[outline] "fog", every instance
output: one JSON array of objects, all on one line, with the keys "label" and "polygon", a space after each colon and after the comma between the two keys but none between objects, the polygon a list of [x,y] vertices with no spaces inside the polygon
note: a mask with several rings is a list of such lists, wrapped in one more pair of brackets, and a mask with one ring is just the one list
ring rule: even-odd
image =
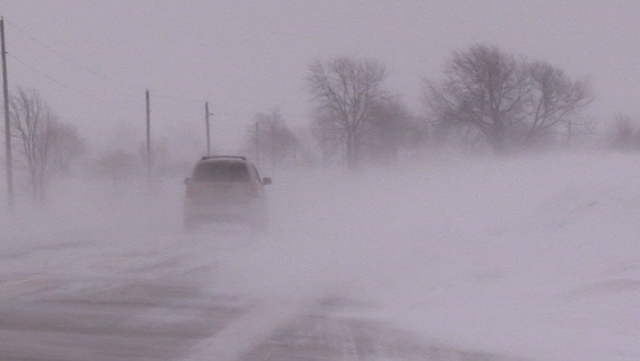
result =
[{"label": "fog", "polygon": [[[638,231],[640,208],[640,147],[638,45],[640,2],[626,1],[315,1],[57,1],[1,0],[0,15],[5,29],[13,161],[15,202],[9,207],[8,154],[0,150],[0,360],[43,361],[195,360],[244,361],[287,360],[416,360],[567,361],[640,359],[640,311],[640,254]],[[273,184],[264,187],[269,200],[269,229],[264,233],[239,224],[207,224],[191,230],[183,224],[186,184],[194,163],[210,150],[210,154],[246,155]],[[29,157],[28,140],[41,147]],[[29,114],[43,114],[43,121],[35,125]]]},{"label": "fog", "polygon": [[[191,285],[210,295],[225,296],[248,311],[219,331],[197,342],[186,359],[235,359],[266,341],[271,334],[306,314],[329,306],[331,317],[365,319],[407,330],[431,347],[535,360],[632,359],[637,353],[638,315],[636,307],[638,269],[637,214],[640,209],[639,158],[634,154],[585,152],[573,154],[476,158],[449,157],[391,168],[371,168],[355,173],[337,169],[311,170],[283,170],[269,174],[275,181],[268,189],[271,206],[271,229],[264,235],[236,225],[212,224],[193,232],[183,232],[181,221],[183,184],[179,178],[159,179],[150,184],[142,178],[117,185],[79,178],[57,183],[45,208],[35,210],[25,205],[2,217],[1,297],[5,304],[113,289],[115,284],[154,282]],[[160,323],[175,323],[175,309],[145,314]]]}]

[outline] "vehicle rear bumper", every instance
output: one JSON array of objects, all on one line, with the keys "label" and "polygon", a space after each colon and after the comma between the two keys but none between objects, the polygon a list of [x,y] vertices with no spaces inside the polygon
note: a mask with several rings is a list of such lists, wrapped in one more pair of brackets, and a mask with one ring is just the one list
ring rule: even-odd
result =
[{"label": "vehicle rear bumper", "polygon": [[266,206],[259,204],[237,205],[202,205],[185,203],[184,214],[185,219],[194,220],[201,222],[210,222],[214,223],[221,222],[231,222],[235,223],[254,222],[266,217]]}]

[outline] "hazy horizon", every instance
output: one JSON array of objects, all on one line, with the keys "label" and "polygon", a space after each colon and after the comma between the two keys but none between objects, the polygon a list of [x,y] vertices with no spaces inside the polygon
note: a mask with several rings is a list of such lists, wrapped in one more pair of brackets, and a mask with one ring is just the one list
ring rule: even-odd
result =
[{"label": "hazy horizon", "polygon": [[204,102],[210,102],[213,145],[221,152],[236,151],[256,113],[280,108],[290,128],[306,128],[309,123],[311,106],[305,84],[309,64],[317,59],[328,60],[337,56],[361,57],[380,62],[388,71],[385,88],[398,95],[418,116],[422,111],[420,103],[422,78],[439,79],[444,64],[453,51],[462,50],[474,44],[495,45],[507,52],[549,62],[575,79],[590,78],[597,98],[586,115],[601,127],[617,111],[635,117],[640,93],[636,86],[640,81],[636,59],[640,28],[635,18],[640,5],[633,1],[556,1],[516,2],[495,0],[473,1],[348,1],[299,2],[203,1],[31,1],[3,0],[0,13],[5,19],[10,88],[22,87],[37,89],[62,120],[76,125],[91,143],[107,143],[119,129],[143,140],[145,115],[144,91],[150,89],[154,142],[171,137],[178,147],[204,149]]}]

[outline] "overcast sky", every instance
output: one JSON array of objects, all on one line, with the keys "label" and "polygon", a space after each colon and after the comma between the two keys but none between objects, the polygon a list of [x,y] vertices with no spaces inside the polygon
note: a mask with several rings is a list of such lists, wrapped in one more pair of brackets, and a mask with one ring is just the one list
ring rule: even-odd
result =
[{"label": "overcast sky", "polygon": [[205,152],[205,137],[196,133],[204,131],[204,102],[209,100],[213,119],[213,145],[221,152],[232,152],[256,113],[280,107],[289,127],[305,127],[309,122],[310,105],[305,80],[309,64],[316,59],[326,60],[343,55],[373,59],[387,67],[387,89],[397,93],[416,112],[421,111],[419,101],[422,78],[439,78],[444,63],[451,53],[478,43],[496,45],[504,51],[546,61],[564,70],[574,78],[590,77],[598,99],[592,108],[593,117],[606,120],[616,111],[640,117],[640,0],[565,1],[483,0],[293,1],[194,0],[190,1],[77,0],[73,1],[0,0],[0,16],[4,16],[11,90],[18,86],[37,89],[63,120],[76,124],[88,139],[112,142],[114,132],[130,133],[133,139],[144,140],[145,109],[144,90],[150,89],[155,139],[179,135],[183,142]]}]

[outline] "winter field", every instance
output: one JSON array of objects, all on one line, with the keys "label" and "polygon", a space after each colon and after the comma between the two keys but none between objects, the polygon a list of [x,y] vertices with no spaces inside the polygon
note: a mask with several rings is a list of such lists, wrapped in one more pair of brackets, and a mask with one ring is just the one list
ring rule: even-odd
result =
[{"label": "winter field", "polygon": [[272,210],[272,226],[268,235],[255,234],[241,227],[213,225],[191,233],[182,232],[181,211],[182,179],[166,179],[149,189],[144,182],[115,185],[98,181],[74,181],[56,185],[47,207],[36,211],[22,204],[13,217],[3,210],[0,225],[0,300],[16,300],[48,294],[99,287],[107,279],[126,278],[132,275],[171,279],[190,274],[210,293],[225,294],[259,302],[262,307],[228,330],[200,344],[194,351],[193,361],[218,353],[216,360],[233,359],[271,331],[323,299],[339,300],[342,314],[379,320],[413,332],[424,341],[447,348],[491,353],[520,360],[559,361],[640,360],[640,155],[620,153],[581,153],[479,159],[436,159],[420,164],[366,170],[354,175],[337,170],[261,172],[275,181],[268,189]]}]

